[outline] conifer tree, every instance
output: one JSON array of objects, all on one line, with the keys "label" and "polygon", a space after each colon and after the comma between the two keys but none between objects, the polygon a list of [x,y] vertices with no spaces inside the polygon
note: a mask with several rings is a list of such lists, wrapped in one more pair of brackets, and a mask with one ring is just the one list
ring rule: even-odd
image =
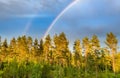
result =
[{"label": "conifer tree", "polygon": [[30,52],[28,50],[27,42],[27,38],[24,34],[24,36],[22,36],[21,42],[22,46],[21,44],[22,48],[22,50],[26,53]]},{"label": "conifer tree", "polygon": [[88,65],[87,66],[88,62],[88,55],[90,54],[91,46],[90,41],[88,37],[84,37],[86,38],[83,38],[82,42],[82,46],[84,51],[85,61],[85,73],[87,73]]},{"label": "conifer tree", "polygon": [[49,60],[49,55],[51,47],[51,39],[50,35],[46,35],[48,36],[45,38],[44,46],[43,44],[44,48],[43,51],[44,49],[44,53],[45,61],[48,62]]},{"label": "conifer tree", "polygon": [[17,49],[16,45],[17,47],[16,40],[13,36],[12,40],[11,40],[9,45],[7,46],[9,46],[8,49],[9,55],[11,59],[13,56],[15,57],[18,56],[17,51],[16,53]]},{"label": "conifer tree", "polygon": [[82,62],[82,51],[80,43],[80,40],[76,40],[74,43],[74,57],[75,65],[79,67],[80,67],[80,66]]},{"label": "conifer tree", "polygon": [[91,40],[92,48],[97,49],[101,48],[100,47],[100,42],[97,36],[95,35],[93,35]]},{"label": "conifer tree", "polygon": [[29,52],[30,53],[31,53],[32,45],[33,41],[31,37],[29,36],[27,39],[27,44]]},{"label": "conifer tree", "polygon": [[25,56],[24,59],[28,60],[29,55],[28,57],[29,50],[27,44],[27,37],[25,35],[21,37],[21,43],[20,41],[21,45],[21,53],[20,51],[21,57],[24,56]]},{"label": "conifer tree", "polygon": [[16,39],[14,37],[10,42],[10,46],[9,44],[10,50],[12,52],[16,52]]},{"label": "conifer tree", "polygon": [[98,37],[95,35],[93,35],[91,41],[91,49],[92,47],[93,54],[92,54],[95,65],[96,74],[96,78],[97,78],[98,74],[98,66],[100,53],[100,45]]},{"label": "conifer tree", "polygon": [[2,59],[6,59],[6,58],[8,54],[8,47],[7,40],[6,38],[3,42],[1,51],[3,56]]},{"label": "conifer tree", "polygon": [[7,39],[5,39],[2,45],[2,52],[6,53],[7,51],[8,46],[7,41]]},{"label": "conifer tree", "polygon": [[113,72],[115,73],[116,72],[115,67],[115,55],[117,51],[117,47],[118,41],[115,35],[111,32],[107,34],[106,41],[105,42],[106,44],[109,48],[112,53],[112,64]]},{"label": "conifer tree", "polygon": [[43,48],[44,50],[43,45],[43,40],[41,38],[39,46],[39,55],[42,55],[43,53]]},{"label": "conifer tree", "polygon": [[69,43],[67,39],[65,34],[62,32],[62,34],[61,32],[59,36],[55,35],[54,40],[55,47],[56,51],[56,56],[57,54],[56,59],[58,59],[58,62],[57,60],[58,64],[62,65],[66,65],[70,64],[70,55],[71,55],[69,50],[68,47]]},{"label": "conifer tree", "polygon": [[1,39],[1,35],[0,38],[0,51],[1,53],[1,48],[2,44]]},{"label": "conifer tree", "polygon": [[35,39],[34,42],[34,46],[33,44],[34,48],[34,55],[37,56],[38,56],[38,47],[39,43],[38,45],[38,39]]}]

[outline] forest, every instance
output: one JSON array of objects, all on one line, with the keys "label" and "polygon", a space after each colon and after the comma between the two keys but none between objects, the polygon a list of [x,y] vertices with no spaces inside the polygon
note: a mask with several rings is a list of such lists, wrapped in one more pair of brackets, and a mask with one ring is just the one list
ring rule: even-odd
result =
[{"label": "forest", "polygon": [[69,47],[69,43],[70,43],[66,36],[64,32],[63,32],[59,34],[55,34],[53,38],[49,35],[43,40],[41,39],[33,39],[32,37],[28,36],[20,36],[16,38],[12,38],[8,44],[8,39],[2,40],[2,37],[0,37],[0,78],[120,78],[120,55],[117,37],[112,32],[108,33],[106,33],[106,38],[104,41],[104,45],[105,43],[106,47],[102,47],[99,40],[97,35],[93,35],[91,38],[85,37],[83,39],[74,41],[73,50],[72,52]]}]

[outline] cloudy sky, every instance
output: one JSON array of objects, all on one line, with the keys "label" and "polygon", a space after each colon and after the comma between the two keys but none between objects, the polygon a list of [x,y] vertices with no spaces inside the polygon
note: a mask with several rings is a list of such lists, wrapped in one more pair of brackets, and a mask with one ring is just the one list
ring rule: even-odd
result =
[{"label": "cloudy sky", "polygon": [[[70,42],[72,42],[76,39],[81,39],[86,36],[90,37],[94,34],[98,35],[99,39],[100,39],[102,44],[104,43],[104,40],[106,36],[106,33],[112,32],[116,35],[119,40],[120,38],[120,0],[79,0],[78,2],[71,7],[65,11],[55,23],[49,33],[51,36],[56,33],[65,32],[70,40]],[[14,37],[25,34],[30,36],[39,38],[43,36],[46,31],[58,15],[67,7],[74,1],[78,1],[76,0],[0,0],[0,35],[4,38],[9,38]]]},{"label": "cloudy sky", "polygon": [[63,0],[65,1],[61,0],[0,0],[0,35],[4,38],[9,38],[14,37],[25,34],[28,35],[35,37],[38,37],[36,38],[43,36],[43,35],[47,29],[48,27],[58,14],[70,3],[71,3],[72,0]]},{"label": "cloudy sky", "polygon": [[50,32],[52,34],[54,34],[54,32],[59,33],[63,31],[64,32],[65,32],[72,43],[73,45],[73,41],[76,39],[81,39],[82,41],[82,38],[88,36],[90,39],[93,34],[97,35],[102,43],[100,44],[104,46],[104,42],[106,38],[106,33],[113,32],[117,37],[120,41],[120,0],[81,0],[75,4],[62,15],[54,25]]}]

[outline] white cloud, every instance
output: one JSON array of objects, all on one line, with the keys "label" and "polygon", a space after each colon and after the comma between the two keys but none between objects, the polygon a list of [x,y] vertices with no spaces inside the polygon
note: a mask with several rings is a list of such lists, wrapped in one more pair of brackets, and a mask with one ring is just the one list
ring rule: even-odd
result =
[{"label": "white cloud", "polygon": [[51,15],[41,14],[24,14],[22,15],[15,15],[11,16],[14,17],[25,18],[23,17],[27,18],[31,18],[40,17],[47,17]]},{"label": "white cloud", "polygon": [[44,13],[42,14],[47,13],[54,13],[60,10],[70,2],[70,0],[63,0],[65,1],[59,0],[0,0],[0,11],[1,9],[0,14],[0,16],[5,17],[3,16],[7,16],[11,15],[9,16],[13,15],[18,16],[18,15],[22,16],[20,15],[26,16],[24,15],[31,16],[35,16],[32,14],[40,13]]}]

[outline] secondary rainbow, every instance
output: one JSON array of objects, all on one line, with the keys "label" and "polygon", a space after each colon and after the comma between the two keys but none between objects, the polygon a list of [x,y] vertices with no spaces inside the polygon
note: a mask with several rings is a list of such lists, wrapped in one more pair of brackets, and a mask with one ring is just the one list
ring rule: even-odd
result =
[{"label": "secondary rainbow", "polygon": [[[61,16],[74,5],[79,1],[81,0],[75,0],[73,1],[60,13],[54,20],[50,25],[43,36],[42,39],[46,39],[45,38],[49,33],[51,29],[52,29],[54,25]],[[26,35],[26,34],[29,30],[29,29],[31,26],[33,19],[31,19],[27,24],[25,27],[23,34]]]}]

